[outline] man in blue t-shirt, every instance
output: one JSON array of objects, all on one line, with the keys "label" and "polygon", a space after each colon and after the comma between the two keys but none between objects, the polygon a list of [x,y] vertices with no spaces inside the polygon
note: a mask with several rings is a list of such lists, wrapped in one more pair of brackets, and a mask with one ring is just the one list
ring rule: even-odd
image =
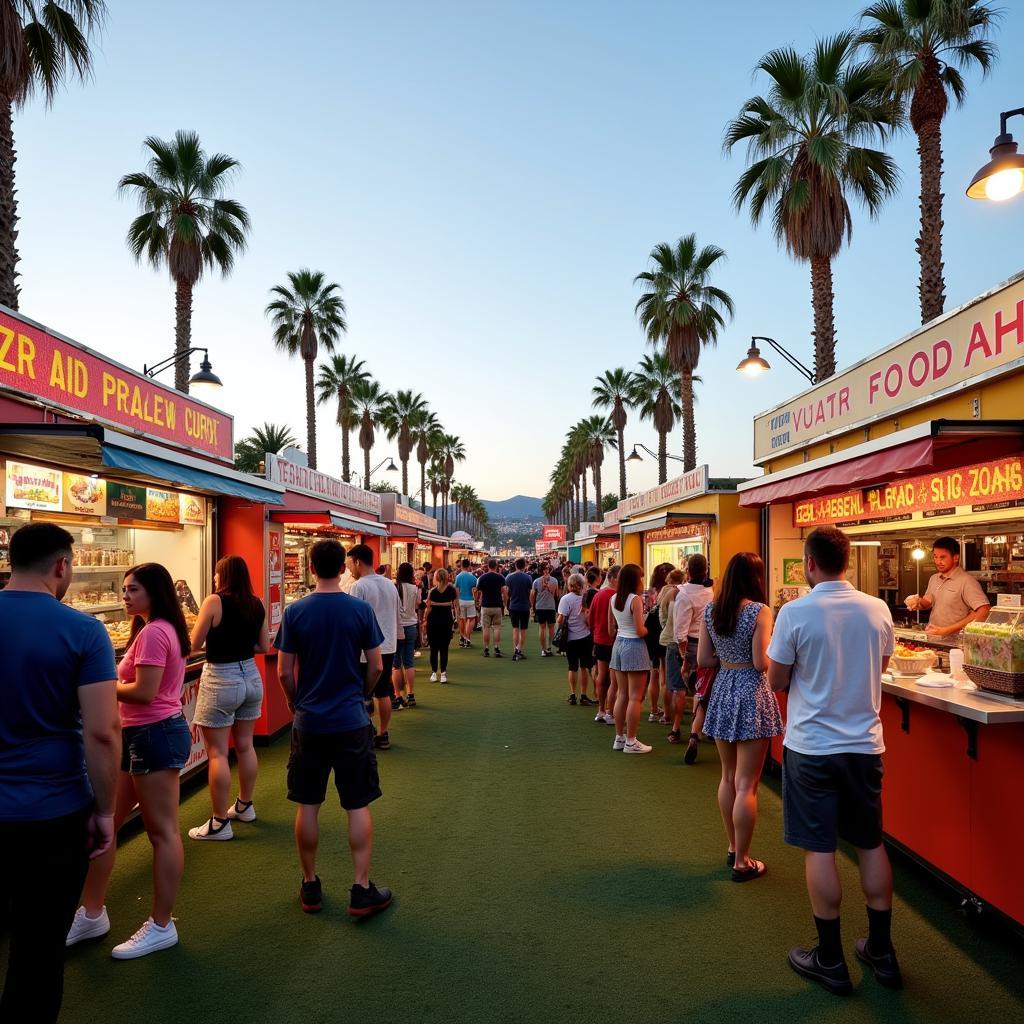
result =
[{"label": "man in blue t-shirt", "polygon": [[471,562],[468,558],[464,558],[461,563],[462,569],[455,578],[455,586],[459,596],[459,611],[460,648],[472,648],[471,637],[474,630],[477,611],[475,596],[475,590],[477,583],[477,578],[471,571]]},{"label": "man in blue t-shirt", "polygon": [[73,579],[71,534],[55,524],[33,523],[19,528],[10,539],[9,552],[12,574],[7,588],[0,592],[0,645],[5,663],[0,678],[0,899],[10,936],[6,979],[0,1003],[0,1020],[50,1022],[57,1019],[62,1001],[65,941],[85,879],[89,860],[108,851],[113,843],[113,820],[121,745],[117,706],[114,649],[99,620],[60,603]]},{"label": "man in blue t-shirt", "polygon": [[513,631],[513,640],[514,644],[513,661],[525,660],[526,656],[523,650],[525,643],[531,611],[531,598],[533,579],[526,571],[526,558],[518,558],[515,563],[515,571],[509,574],[505,581],[507,590],[509,613]]},{"label": "man in blue t-shirt", "polygon": [[310,561],[318,580],[314,592],[286,608],[276,640],[279,679],[294,716],[288,772],[288,798],[299,805],[296,818],[296,841],[303,874],[299,897],[303,910],[310,913],[322,910],[322,887],[315,868],[319,834],[318,816],[332,770],[341,805],[348,814],[348,834],[355,876],[350,894],[349,915],[362,918],[384,909],[393,901],[390,889],[376,887],[369,879],[372,846],[372,820],[369,804],[381,796],[372,730],[364,705],[381,675],[383,637],[372,606],[340,591],[339,579],[345,564],[345,551],[337,541],[323,540],[311,546]]}]

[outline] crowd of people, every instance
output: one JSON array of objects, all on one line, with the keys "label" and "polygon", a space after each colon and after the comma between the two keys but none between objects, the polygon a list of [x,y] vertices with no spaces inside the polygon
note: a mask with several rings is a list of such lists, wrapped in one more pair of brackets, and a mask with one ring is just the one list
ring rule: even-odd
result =
[{"label": "crowd of people", "polygon": [[[466,558],[456,572],[402,563],[394,579],[375,565],[371,548],[322,539],[309,552],[317,583],[312,593],[287,607],[272,648],[263,603],[254,595],[245,561],[230,554],[217,562],[213,589],[189,632],[168,571],[155,562],[134,566],[123,577],[123,600],[132,624],[130,643],[119,664],[101,623],[60,603],[73,578],[73,537],[56,524],[32,523],[10,539],[11,581],[0,594],[0,635],[11,669],[0,682],[0,875],[10,934],[9,960],[0,1016],[13,1020],[55,1020],[60,1008],[65,948],[112,930],[104,899],[116,860],[116,833],[137,805],[153,852],[153,894],[147,921],[111,952],[118,959],[138,958],[178,943],[173,910],[186,859],[179,828],[180,775],[193,745],[180,700],[189,655],[206,652],[194,721],[206,745],[211,815],[187,832],[192,841],[229,841],[235,827],[256,820],[257,759],[252,736],[264,695],[254,655],[276,649],[279,679],[294,717],[287,771],[287,798],[297,804],[295,828],[302,910],[319,912],[324,900],[317,868],[319,816],[332,777],[347,818],[354,877],[347,912],[360,919],[390,907],[393,893],[371,881],[373,801],[381,796],[376,751],[389,749],[392,714],[415,706],[415,658],[428,646],[432,682],[448,683],[448,652],[457,628],[461,648],[472,649],[479,630],[484,658],[502,658],[504,619],[510,618],[513,662],[526,660],[531,621],[537,626],[539,658],[566,658],[567,703],[595,709],[594,723],[614,726],[613,751],[644,755],[653,749],[638,736],[645,701],[650,725],[667,726],[667,742],[684,746],[683,763],[696,762],[702,737],[715,741],[721,766],[718,803],[727,842],[726,866],[735,883],[763,879],[767,865],[752,856],[758,787],[769,741],[784,730],[774,691],[789,690],[783,793],[786,842],[802,848],[818,944],[789,951],[793,969],[839,995],[852,989],[839,929],[840,890],[834,855],[839,836],[857,849],[870,929],[855,951],[883,985],[898,986],[901,978],[890,935],[892,879],[881,831],[881,677],[895,642],[888,608],[845,582],[850,543],[838,529],[819,528],[806,539],[805,570],[814,591],[773,616],[765,601],[764,566],[756,553],[735,554],[715,588],[704,555],[692,555],[683,566],[657,565],[646,582],[637,564],[605,567],[523,559],[475,566]],[[231,801],[230,742],[238,758],[238,793]],[[42,876],[44,886],[24,885],[24,879]]]}]

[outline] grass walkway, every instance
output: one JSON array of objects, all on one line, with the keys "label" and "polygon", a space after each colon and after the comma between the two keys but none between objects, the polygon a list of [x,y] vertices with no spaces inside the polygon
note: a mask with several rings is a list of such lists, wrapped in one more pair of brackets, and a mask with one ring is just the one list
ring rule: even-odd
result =
[{"label": "grass walkway", "polygon": [[[230,844],[186,842],[186,876],[176,912],[181,942],[177,948],[126,964],[110,960],[109,948],[132,933],[148,913],[150,852],[143,835],[123,846],[109,897],[112,936],[69,954],[63,1021],[90,1024],[96,1020],[176,1024],[185,1019],[284,1024],[345,1020],[441,1022],[747,1021],[832,1022],[1020,1020],[1024,1009],[1022,946],[980,935],[957,915],[954,900],[930,886],[916,870],[898,867],[894,936],[907,980],[903,993],[883,991],[853,960],[851,947],[866,925],[854,867],[842,858],[841,871],[848,896],[844,932],[857,994],[842,1002],[797,978],[784,963],[787,948],[813,936],[799,853],[781,844],[781,802],[773,788],[764,786],[754,854],[770,866],[765,881],[733,885],[724,866],[725,844],[716,808],[717,762],[709,746],[691,769],[664,739],[664,727],[642,726],[641,736],[656,745],[646,758],[612,754],[612,728],[594,724],[588,709],[565,706],[564,660],[484,661],[478,649],[452,652],[449,687],[427,683],[428,669],[416,672],[421,707],[395,715],[392,750],[380,754],[384,798],[375,805],[375,880],[396,890],[394,908],[358,926],[345,915],[350,869],[337,802],[325,804],[320,865],[326,905],[322,914],[305,916],[296,903],[299,874],[292,841],[292,809],[284,797],[285,740],[262,752],[257,824],[238,826]],[[182,831],[210,813],[202,789],[183,803]]]}]

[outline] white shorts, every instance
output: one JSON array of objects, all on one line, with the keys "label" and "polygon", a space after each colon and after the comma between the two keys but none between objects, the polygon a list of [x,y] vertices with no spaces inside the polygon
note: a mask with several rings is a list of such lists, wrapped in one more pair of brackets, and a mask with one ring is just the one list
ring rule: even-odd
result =
[{"label": "white shorts", "polygon": [[465,619],[475,619],[477,616],[477,612],[474,600],[465,601],[461,600],[459,601],[460,613],[460,618]]}]

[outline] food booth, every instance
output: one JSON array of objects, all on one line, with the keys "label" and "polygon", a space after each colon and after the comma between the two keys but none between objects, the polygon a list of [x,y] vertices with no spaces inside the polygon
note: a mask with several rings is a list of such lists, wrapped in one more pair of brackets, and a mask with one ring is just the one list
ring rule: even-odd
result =
[{"label": "food booth", "polygon": [[622,562],[641,564],[646,579],[658,563],[667,562],[682,568],[690,555],[700,553],[707,557],[711,576],[717,579],[729,559],[738,551],[760,551],[760,518],[757,511],[740,507],[735,480],[710,478],[707,464],[618,503],[618,510]]},{"label": "food booth", "polygon": [[449,566],[454,567],[459,566],[463,558],[472,558],[475,552],[473,547],[474,543],[472,536],[466,531],[459,530],[453,532],[449,539],[450,546],[447,552],[447,562]]},{"label": "food booth", "polygon": [[[801,594],[803,537],[819,524],[838,525],[852,538],[850,582],[890,605],[899,642],[932,651],[940,669],[947,669],[951,650],[964,650],[973,683],[903,673],[904,662],[883,683],[882,716],[886,743],[885,831],[891,841],[954,883],[974,908],[987,904],[1024,925],[1024,886],[1006,870],[1005,851],[1024,843],[1024,817],[1017,812],[1024,769],[1024,636],[1004,615],[993,615],[991,625],[971,624],[965,633],[941,637],[925,632],[929,613],[907,610],[906,597],[923,593],[933,572],[932,549],[935,539],[948,535],[960,543],[962,568],[977,578],[992,604],[1020,605],[1024,580],[1024,274],[928,324],[889,347],[754,420],[754,460],[766,474],[739,486],[742,505],[764,513],[770,599],[776,608]],[[775,742],[771,756],[781,760],[781,742]]]},{"label": "food booth", "polygon": [[401,496],[395,493],[381,494],[381,518],[386,527],[389,553],[385,563],[391,566],[393,577],[401,563],[408,561],[417,569],[428,563],[435,569],[445,566],[449,542],[447,538],[439,534],[436,519],[405,504]]},{"label": "food booth", "polygon": [[[114,362],[11,311],[0,309],[0,471],[3,490],[0,505],[0,588],[10,579],[9,544],[13,532],[29,521],[57,522],[75,539],[74,580],[64,601],[102,621],[119,657],[127,646],[130,628],[121,599],[121,580],[130,566],[152,560],[168,567],[187,621],[192,624],[202,601],[211,591],[213,567],[219,552],[217,529],[222,501],[258,502],[260,506],[281,502],[281,490],[233,470],[232,417]],[[182,709],[191,724],[203,660],[202,655],[188,659]],[[206,762],[206,753],[196,729],[186,774]]]},{"label": "food booth", "polygon": [[595,536],[595,564],[600,568],[605,569],[612,565],[621,563],[621,541],[619,523],[619,510],[615,508],[604,514],[602,522]]}]

